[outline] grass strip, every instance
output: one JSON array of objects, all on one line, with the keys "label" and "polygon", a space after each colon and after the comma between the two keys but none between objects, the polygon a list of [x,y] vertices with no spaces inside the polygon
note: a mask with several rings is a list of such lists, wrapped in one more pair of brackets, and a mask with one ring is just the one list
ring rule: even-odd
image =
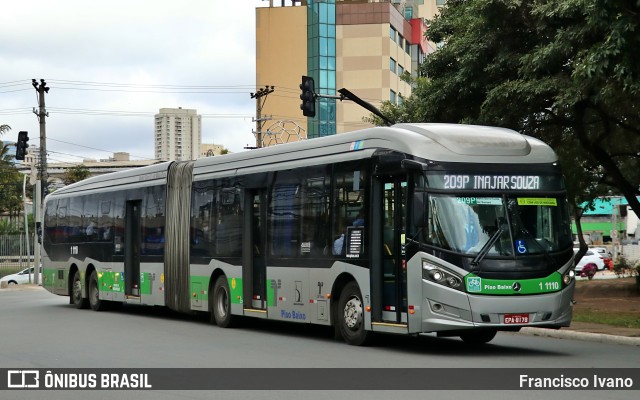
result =
[{"label": "grass strip", "polygon": [[585,309],[579,310],[573,309],[573,321],[591,323],[596,323],[609,325],[636,329],[640,329],[640,315],[636,313],[627,313],[613,312],[601,310]]}]

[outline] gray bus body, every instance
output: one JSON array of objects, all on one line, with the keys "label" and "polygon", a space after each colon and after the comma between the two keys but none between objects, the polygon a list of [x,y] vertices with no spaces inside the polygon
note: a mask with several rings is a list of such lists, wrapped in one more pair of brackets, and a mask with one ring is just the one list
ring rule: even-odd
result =
[{"label": "gray bus body", "polygon": [[502,128],[445,124],[398,124],[189,162],[159,164],[87,179],[54,192],[46,198],[43,247],[44,287],[53,293],[70,296],[73,304],[101,309],[112,302],[167,306],[180,312],[209,311],[217,325],[228,326],[238,315],[333,326],[351,344],[363,344],[371,331],[411,334],[427,332],[459,336],[471,342],[487,342],[499,330],[517,330],[524,326],[562,327],[570,325],[573,288],[573,252],[564,188],[554,152],[539,140]]}]

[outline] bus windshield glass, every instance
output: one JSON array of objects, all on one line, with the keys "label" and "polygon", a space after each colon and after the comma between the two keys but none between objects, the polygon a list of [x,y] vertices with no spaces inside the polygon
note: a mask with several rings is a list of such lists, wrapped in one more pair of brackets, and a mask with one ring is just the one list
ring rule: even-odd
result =
[{"label": "bus windshield glass", "polygon": [[482,251],[488,257],[515,257],[547,253],[567,249],[572,243],[572,236],[567,230],[569,218],[565,199],[561,197],[536,197],[532,194],[525,196],[514,195],[492,196],[468,196],[435,194],[429,195],[427,231],[425,237],[427,244],[467,255],[476,255]]}]

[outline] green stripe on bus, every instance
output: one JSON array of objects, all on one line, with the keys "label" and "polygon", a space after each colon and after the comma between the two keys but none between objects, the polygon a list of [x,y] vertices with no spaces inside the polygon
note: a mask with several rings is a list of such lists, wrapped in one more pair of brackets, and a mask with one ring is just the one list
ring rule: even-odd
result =
[{"label": "green stripe on bus", "polygon": [[545,278],[527,279],[515,279],[505,280],[481,278],[474,274],[470,274],[465,277],[466,291],[472,294],[495,295],[524,295],[548,293],[560,291],[562,288],[562,274],[555,272]]},{"label": "green stripe on bus", "polygon": [[243,294],[243,288],[242,283],[243,283],[241,278],[228,278],[228,282],[231,293],[231,303],[236,304],[243,304],[242,296]]}]

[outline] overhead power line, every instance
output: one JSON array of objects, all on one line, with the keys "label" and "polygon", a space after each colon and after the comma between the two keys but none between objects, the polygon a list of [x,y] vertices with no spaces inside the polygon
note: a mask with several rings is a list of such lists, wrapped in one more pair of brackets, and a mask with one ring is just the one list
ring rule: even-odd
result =
[{"label": "overhead power line", "polygon": [[[49,137],[48,140],[49,140],[61,143],[72,145],[83,148],[99,151],[111,154],[115,153],[113,151],[87,146],[82,145],[75,143],[65,141],[56,139]],[[152,158],[140,156],[130,154],[131,157],[133,157],[146,160],[152,160],[155,158]]]}]

